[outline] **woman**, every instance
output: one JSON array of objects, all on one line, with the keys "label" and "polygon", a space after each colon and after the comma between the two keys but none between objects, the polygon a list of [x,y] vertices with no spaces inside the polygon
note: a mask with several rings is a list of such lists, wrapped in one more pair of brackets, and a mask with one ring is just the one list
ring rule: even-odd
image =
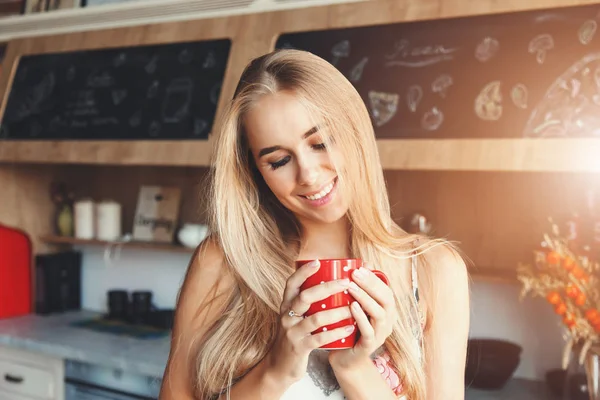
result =
[{"label": "woman", "polygon": [[[171,352],[162,387],[161,399],[300,399],[464,399],[464,368],[469,319],[468,281],[465,265],[455,251],[442,240],[432,240],[405,233],[393,222],[371,122],[367,110],[355,88],[332,65],[310,53],[283,49],[255,59],[246,68],[219,129],[211,180],[210,204],[212,237],[202,244],[191,262],[178,302]],[[301,282],[318,270],[318,260],[294,269],[295,260],[360,257],[390,277],[389,288],[365,268],[349,281],[334,281],[300,293]],[[324,311],[302,319],[311,303],[348,289],[359,305]],[[317,347],[351,334],[357,328],[362,336],[353,349],[325,352]],[[345,319],[352,315],[358,324],[312,335],[315,328]]]}]

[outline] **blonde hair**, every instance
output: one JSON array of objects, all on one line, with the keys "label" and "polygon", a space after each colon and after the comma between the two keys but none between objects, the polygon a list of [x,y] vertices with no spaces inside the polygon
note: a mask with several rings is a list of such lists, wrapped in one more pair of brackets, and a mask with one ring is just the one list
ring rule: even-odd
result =
[{"label": "blonde hair", "polygon": [[401,376],[406,395],[415,400],[425,399],[425,381],[423,364],[420,360],[422,350],[415,339],[415,330],[421,329],[415,301],[408,287],[400,283],[406,280],[406,270],[399,267],[399,261],[420,253],[442,241],[424,240],[420,246],[414,247],[417,236],[402,231],[392,220],[387,192],[372,125],[365,104],[350,82],[332,65],[311,53],[295,50],[279,50],[254,59],[244,70],[232,101],[219,124],[210,181],[209,206],[211,231],[224,254],[226,268],[235,280],[234,290],[229,294],[224,311],[205,334],[196,340],[194,365],[195,395],[202,399],[210,399],[226,391],[266,355],[277,333],[281,299],[287,279],[293,271],[300,238],[299,225],[293,214],[282,206],[268,188],[254,165],[244,133],[243,117],[259,98],[284,90],[293,92],[310,110],[323,129],[333,136],[336,147],[347,161],[338,172],[339,187],[350,201],[347,216],[352,227],[349,237],[352,256],[364,259],[386,273],[390,278],[400,316],[384,345]]}]

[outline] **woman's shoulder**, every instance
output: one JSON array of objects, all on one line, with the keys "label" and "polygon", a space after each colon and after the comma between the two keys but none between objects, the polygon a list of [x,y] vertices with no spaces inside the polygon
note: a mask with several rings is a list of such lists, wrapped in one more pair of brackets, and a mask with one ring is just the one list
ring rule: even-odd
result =
[{"label": "woman's shoulder", "polygon": [[226,266],[226,258],[218,240],[213,236],[208,236],[196,249],[190,261],[181,293],[191,297],[198,297],[194,303],[201,302],[201,300],[206,300],[206,294],[213,288],[218,285],[218,294],[230,289],[234,281]]},{"label": "woman's shoulder", "polygon": [[[420,305],[425,326],[424,330],[428,331],[431,325],[433,314],[442,307],[458,304],[462,301],[463,295],[468,298],[468,292],[469,280],[467,266],[459,248],[454,244],[444,239],[419,238],[414,249],[418,249],[414,256],[417,265],[420,300]],[[456,300],[457,296],[461,299]]]},{"label": "woman's shoulder", "polygon": [[411,260],[420,286],[426,286],[425,290],[432,292],[439,290],[440,286],[448,287],[461,286],[468,282],[468,274],[467,265],[464,257],[459,247],[455,244],[445,239],[427,237],[419,235],[414,238],[410,245],[412,255]]},{"label": "woman's shoulder", "polygon": [[459,248],[452,242],[442,238],[434,238],[421,235],[415,235],[408,248],[412,249],[413,257],[420,258],[425,265],[446,266],[452,268],[459,268],[466,267],[465,261]]},{"label": "woman's shoulder", "polygon": [[201,242],[196,249],[192,258],[192,263],[195,268],[222,271],[225,267],[225,256],[222,248],[217,238],[213,235],[209,235],[206,239]]}]

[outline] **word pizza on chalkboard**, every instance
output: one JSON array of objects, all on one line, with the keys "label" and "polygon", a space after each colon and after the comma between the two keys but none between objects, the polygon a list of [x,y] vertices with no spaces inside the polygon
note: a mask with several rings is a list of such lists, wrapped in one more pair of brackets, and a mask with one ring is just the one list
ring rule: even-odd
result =
[{"label": "word pizza on chalkboard", "polygon": [[289,33],[279,36],[276,48],[295,48],[309,51],[329,61],[351,81],[368,107],[377,137],[382,138],[494,138],[519,137],[600,137],[600,32],[597,32],[600,7],[596,5],[517,13],[318,31]]},{"label": "word pizza on chalkboard", "polygon": [[8,99],[0,130],[0,138],[19,140],[149,140],[172,139],[206,139],[212,127],[231,44],[229,39],[219,40],[46,54],[24,56],[20,59]]}]

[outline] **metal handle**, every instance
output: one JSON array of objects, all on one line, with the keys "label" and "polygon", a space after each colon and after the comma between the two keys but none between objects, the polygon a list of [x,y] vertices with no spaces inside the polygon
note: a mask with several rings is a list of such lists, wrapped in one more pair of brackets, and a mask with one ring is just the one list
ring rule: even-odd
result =
[{"label": "metal handle", "polygon": [[9,374],[5,374],[4,376],[4,380],[10,383],[12,383],[19,384],[23,382],[24,378],[19,376],[14,376]]}]

